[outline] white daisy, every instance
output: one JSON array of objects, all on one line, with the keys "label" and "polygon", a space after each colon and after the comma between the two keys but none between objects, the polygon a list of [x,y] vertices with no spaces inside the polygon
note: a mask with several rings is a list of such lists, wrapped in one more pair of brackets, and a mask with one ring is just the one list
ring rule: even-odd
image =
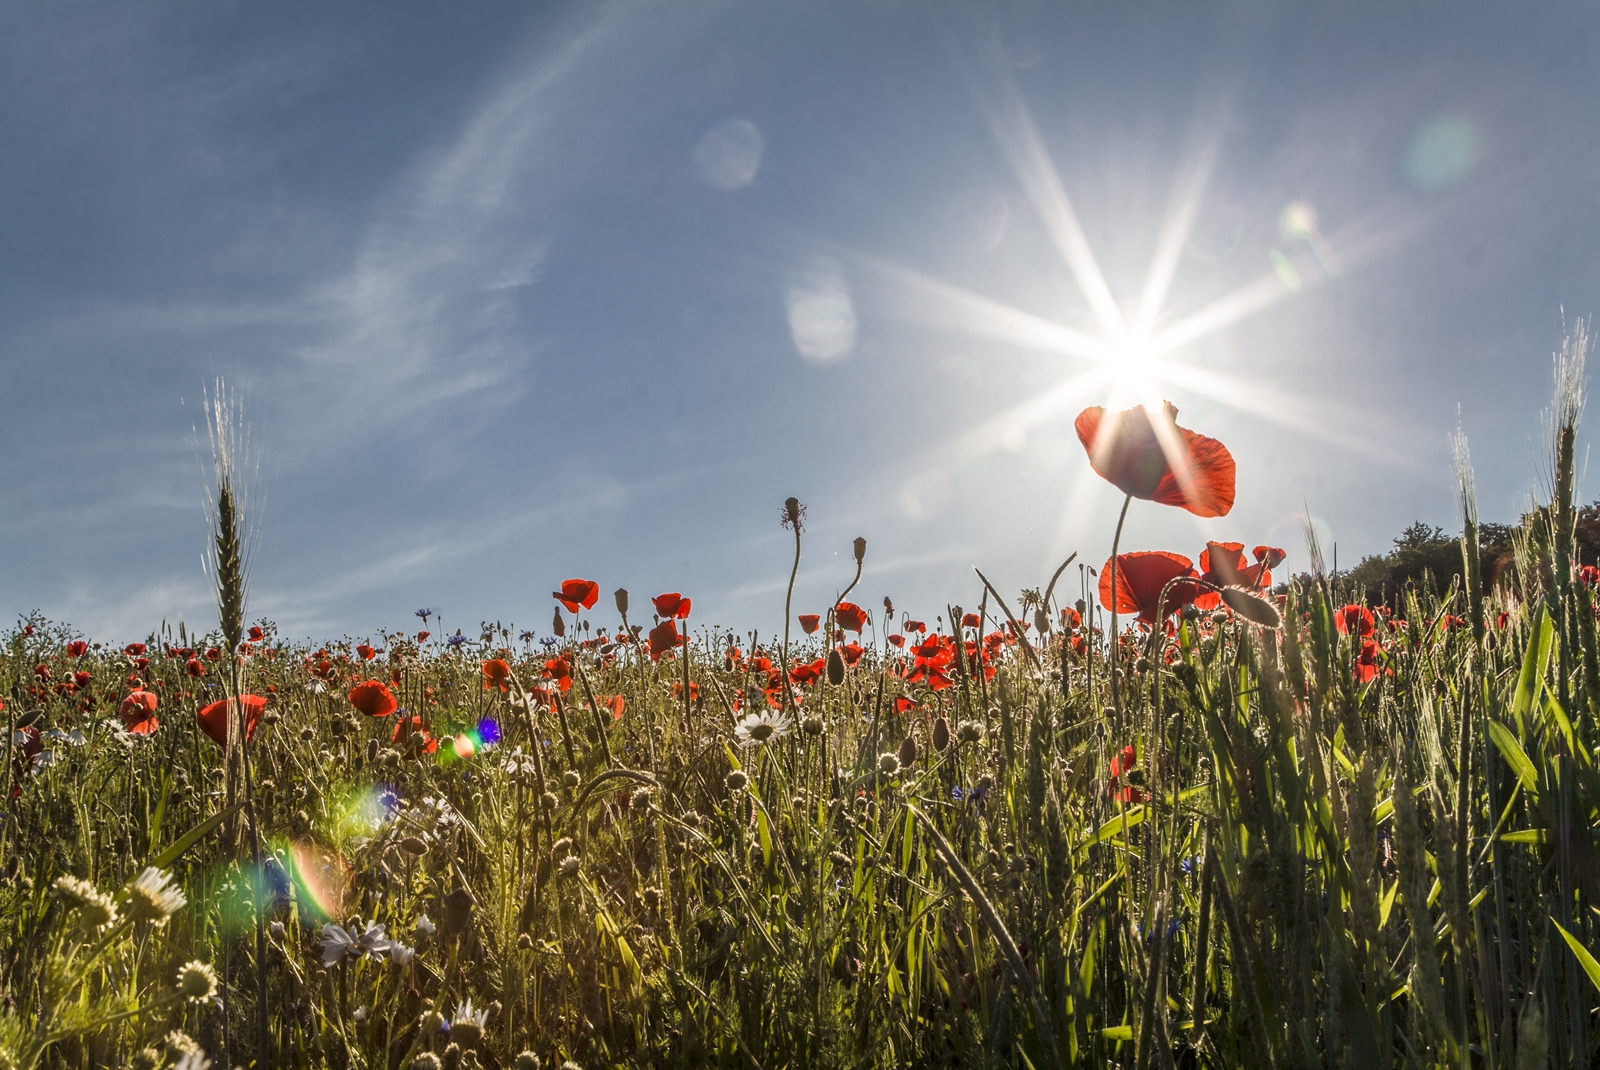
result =
[{"label": "white daisy", "polygon": [[734,731],[736,738],[746,746],[761,745],[781,739],[792,727],[792,721],[780,711],[762,710],[763,711],[750,713],[736,724]]}]

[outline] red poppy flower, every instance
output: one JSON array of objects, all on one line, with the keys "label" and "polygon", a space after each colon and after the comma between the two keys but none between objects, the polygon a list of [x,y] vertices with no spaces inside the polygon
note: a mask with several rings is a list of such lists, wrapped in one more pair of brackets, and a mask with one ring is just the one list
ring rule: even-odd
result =
[{"label": "red poppy flower", "polygon": [[155,714],[159,701],[154,693],[143,690],[135,690],[120,704],[118,712],[122,720],[125,731],[134,735],[146,735],[154,733],[160,726]]},{"label": "red poppy flower", "polygon": [[1335,611],[1335,624],[1338,631],[1342,633],[1355,634],[1363,638],[1372,634],[1375,626],[1373,614],[1366,606],[1358,604],[1349,604]]},{"label": "red poppy flower", "polygon": [[222,656],[221,650],[216,647],[211,647],[206,650],[204,655],[207,660],[215,662],[220,660]]},{"label": "red poppy flower", "polygon": [[798,664],[790,673],[790,678],[795,684],[807,685],[813,683],[820,678],[825,670],[825,658],[818,658],[814,662]]},{"label": "red poppy flower", "polygon": [[1354,677],[1356,682],[1364,684],[1375,678],[1379,670],[1382,651],[1378,643],[1369,640],[1363,642],[1353,664]]},{"label": "red poppy flower", "polygon": [[375,680],[368,680],[353,687],[347,696],[352,705],[361,712],[372,718],[382,718],[393,714],[399,706],[393,695],[383,683]]},{"label": "red poppy flower", "polygon": [[691,606],[691,600],[676,592],[672,592],[654,597],[652,601],[656,612],[662,619],[685,619],[690,614]]},{"label": "red poppy flower", "polygon": [[426,630],[417,632],[415,640],[419,644],[426,641],[429,638],[430,632]]},{"label": "red poppy flower", "polygon": [[1497,614],[1495,624],[1497,630],[1502,630],[1507,627],[1510,619],[1509,613],[1502,611]]},{"label": "red poppy flower", "polygon": [[510,684],[510,670],[507,662],[501,659],[495,659],[482,662],[482,672],[484,678],[483,689],[496,689],[503,693],[508,692]]},{"label": "red poppy flower", "polygon": [[569,612],[577,613],[580,608],[587,609],[592,608],[598,599],[599,587],[596,582],[582,579],[570,579],[563,581],[560,592],[552,592],[552,596],[562,603]]},{"label": "red poppy flower", "polygon": [[854,604],[846,602],[839,602],[835,608],[835,621],[842,628],[859,634],[866,623],[867,617],[866,611]]},{"label": "red poppy flower", "polygon": [[1263,545],[1258,545],[1252,549],[1252,555],[1257,562],[1269,569],[1275,568],[1286,559],[1286,551],[1280,548]]},{"label": "red poppy flower", "polygon": [[914,632],[921,633],[925,632],[927,627],[925,622],[920,621],[908,620],[904,623],[903,630],[906,632]]},{"label": "red poppy flower", "polygon": [[961,619],[961,626],[964,628],[977,628],[981,626],[981,622],[978,614],[974,613],[965,613]]},{"label": "red poppy flower", "polygon": [[82,688],[88,687],[92,680],[91,674],[86,671],[77,671],[73,673],[73,681],[77,688]]},{"label": "red poppy flower", "polygon": [[1136,748],[1131,744],[1124,747],[1110,762],[1110,778],[1108,782],[1108,795],[1121,798],[1124,803],[1137,803],[1143,800],[1141,789],[1131,785],[1119,786],[1120,781],[1135,769],[1137,765]]},{"label": "red poppy flower", "polygon": [[1153,420],[1142,405],[1108,416],[1103,406],[1087,407],[1075,420],[1075,429],[1095,471],[1125,493],[1146,500],[1182,507],[1200,517],[1225,516],[1231,509],[1235,494],[1235,461],[1221,442],[1175,425],[1177,408],[1164,401],[1161,415]]},{"label": "red poppy flower", "polygon": [[602,705],[612,713],[614,721],[620,719],[625,711],[626,703],[624,696],[618,694],[602,701]]},{"label": "red poppy flower", "polygon": [[79,640],[70,642],[67,647],[67,652],[70,657],[79,657],[85,654],[88,647],[85,641]]},{"label": "red poppy flower", "polygon": [[1066,631],[1074,631],[1082,625],[1082,617],[1076,608],[1069,607],[1061,610],[1060,615],[1063,627]]},{"label": "red poppy flower", "polygon": [[659,661],[662,655],[684,642],[684,637],[680,637],[676,628],[675,619],[668,619],[663,621],[649,632],[649,647],[652,660]]},{"label": "red poppy flower", "polygon": [[407,744],[413,736],[420,737],[424,743],[424,753],[435,753],[439,743],[431,732],[431,723],[419,714],[397,718],[391,738],[394,743]]},{"label": "red poppy flower", "polygon": [[[225,745],[235,728],[238,716],[234,699],[224,699],[210,704],[197,711],[197,722],[202,731],[220,745]],[[243,695],[236,701],[242,706],[245,720],[245,733],[247,741],[252,739],[265,709],[267,700],[259,695]]]},{"label": "red poppy flower", "polygon": [[124,653],[129,656],[140,656],[145,654],[147,649],[146,644],[140,643],[130,643],[124,649]]},{"label": "red poppy flower", "polygon": [[357,652],[364,660],[371,661],[375,656],[377,652],[374,648],[364,643],[357,646]]},{"label": "red poppy flower", "polygon": [[903,646],[905,642],[905,636],[898,634],[892,634],[887,637],[889,643],[898,648]]},{"label": "red poppy flower", "polygon": [[199,659],[191,657],[186,663],[185,668],[187,675],[194,677],[204,676],[206,672],[205,666]]},{"label": "red poppy flower", "polygon": [[906,713],[915,708],[917,704],[915,700],[908,696],[903,695],[896,698],[895,702],[896,712],[902,714]]},{"label": "red poppy flower", "polygon": [[263,639],[265,634],[262,628],[258,626],[251,626],[248,631],[248,638],[253,642],[257,642]]},{"label": "red poppy flower", "polygon": [[[1189,559],[1181,555],[1164,551],[1119,553],[1116,560],[1116,610],[1120,613],[1136,613],[1140,621],[1152,624],[1169,616],[1182,606],[1194,601],[1204,592],[1197,582],[1187,582],[1199,578]],[[1102,605],[1111,610],[1112,565],[1109,559],[1100,572],[1099,594]],[[1172,586],[1164,605],[1158,606],[1164,590],[1173,579],[1179,581]]]},{"label": "red poppy flower", "polygon": [[852,641],[839,649],[847,666],[853,667],[857,664],[865,652],[859,643]]},{"label": "red poppy flower", "polygon": [[809,635],[815,633],[818,629],[820,625],[820,615],[816,614],[799,614],[798,620],[804,632]]},{"label": "red poppy flower", "polygon": [[1580,582],[1587,586],[1594,586],[1596,583],[1600,583],[1600,567],[1590,565],[1579,568],[1579,578]]}]

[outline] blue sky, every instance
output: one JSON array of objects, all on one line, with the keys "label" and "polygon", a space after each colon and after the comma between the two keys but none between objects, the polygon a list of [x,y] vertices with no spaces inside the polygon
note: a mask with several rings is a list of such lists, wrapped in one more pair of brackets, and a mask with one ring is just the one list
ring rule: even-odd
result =
[{"label": "blue sky", "polygon": [[546,630],[561,578],[694,596],[698,624],[777,628],[792,545],[777,518],[790,493],[809,506],[797,610],[818,610],[850,580],[850,540],[870,540],[862,597],[931,618],[947,603],[977,603],[976,564],[1008,592],[1041,583],[1072,550],[1097,568],[1108,554],[1118,495],[1091,475],[1070,423],[1081,406],[1102,402],[1147,350],[1106,348],[1110,322],[1134,326],[1158,248],[1171,271],[1147,333],[1175,344],[1147,372],[1187,426],[1225,440],[1238,460],[1238,505],[1218,521],[1135,502],[1123,545],[1198,554],[1206,538],[1282,543],[1304,568],[1298,516],[1308,508],[1344,564],[1378,551],[1411,519],[1454,524],[1448,437],[1459,421],[1471,439],[1483,516],[1512,519],[1537,484],[1539,424],[1563,327],[1600,305],[1600,92],[1592,62],[1600,11],[1589,5],[1323,4],[852,3],[304,4],[11,4],[0,17],[0,491],[0,613],[43,612],[108,640],[141,635],[165,618],[208,627],[199,408],[204,385],[221,375],[242,394],[261,464],[255,485],[261,534],[250,613],[319,639],[408,626],[424,604],[471,633],[484,618]]}]

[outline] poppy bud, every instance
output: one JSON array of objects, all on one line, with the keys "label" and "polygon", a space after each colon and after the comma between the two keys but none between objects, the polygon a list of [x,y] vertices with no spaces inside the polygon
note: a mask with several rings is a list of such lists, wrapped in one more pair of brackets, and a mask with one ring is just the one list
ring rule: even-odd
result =
[{"label": "poppy bud", "polygon": [[1050,621],[1048,615],[1042,607],[1035,612],[1035,625],[1036,629],[1041,635],[1050,633],[1051,628]]},{"label": "poppy bud", "polygon": [[552,629],[557,638],[565,636],[565,625],[559,607],[555,611]]},{"label": "poppy bud", "polygon": [[908,768],[917,762],[918,752],[917,744],[912,736],[907,735],[901,745],[898,752],[899,765],[904,768]]},{"label": "poppy bud", "polygon": [[883,605],[887,616],[892,618],[894,611],[894,607],[891,599],[886,595],[883,600]]},{"label": "poppy bud", "polygon": [[830,683],[835,686],[842,684],[845,674],[844,659],[836,647],[830,651],[827,661],[827,676]]},{"label": "poppy bud", "polygon": [[458,886],[443,898],[442,926],[448,935],[458,935],[465,931],[470,924],[477,901],[465,887]]},{"label": "poppy bud", "polygon": [[791,496],[787,498],[784,504],[786,517],[790,525],[798,525],[800,521],[801,509],[801,505],[799,501],[796,497]]},{"label": "poppy bud", "polygon": [[378,740],[369,738],[366,749],[366,758],[368,763],[372,763],[376,760],[379,748]]},{"label": "poppy bud", "polygon": [[950,741],[950,733],[948,724],[945,718],[941,716],[934,723],[932,730],[932,746],[939,751],[945,750]]},{"label": "poppy bud", "polygon": [[628,590],[619,587],[614,593],[615,604],[620,615],[626,616],[628,609],[629,601]]},{"label": "poppy bud", "polygon": [[24,729],[31,726],[42,718],[44,710],[37,708],[27,711],[18,717],[15,726],[18,729]]},{"label": "poppy bud", "polygon": [[864,560],[867,546],[867,542],[864,537],[857,536],[853,541],[854,560],[860,565]]}]

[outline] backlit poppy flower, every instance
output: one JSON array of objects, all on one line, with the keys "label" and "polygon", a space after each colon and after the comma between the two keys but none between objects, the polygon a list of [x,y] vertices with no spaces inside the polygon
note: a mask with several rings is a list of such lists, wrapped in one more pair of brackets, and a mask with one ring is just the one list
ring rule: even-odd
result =
[{"label": "backlit poppy flower", "polygon": [[419,644],[426,641],[430,635],[430,631],[423,630],[416,633],[415,640]]},{"label": "backlit poppy flower", "polygon": [[431,723],[420,715],[411,715],[398,718],[394,725],[391,741],[403,745],[409,743],[413,737],[419,737],[423,742],[423,751],[430,754],[437,751],[438,741],[431,732]]},{"label": "backlit poppy flower", "polygon": [[372,718],[382,718],[393,714],[398,708],[398,704],[393,695],[383,683],[375,680],[368,680],[353,687],[347,695],[348,699],[356,709]]},{"label": "backlit poppy flower", "polygon": [[83,688],[88,687],[92,680],[91,674],[86,671],[79,671],[73,672],[73,682],[77,688]]},{"label": "backlit poppy flower", "polygon": [[215,662],[220,660],[222,656],[221,650],[216,647],[211,647],[206,650],[204,655],[207,660]]},{"label": "backlit poppy flower", "polygon": [[889,643],[898,648],[903,646],[906,640],[904,636],[900,634],[892,634],[887,637]]},{"label": "backlit poppy flower", "polygon": [[[220,745],[225,745],[236,727],[238,715],[234,699],[225,699],[210,704],[197,711],[197,722],[202,731]],[[246,694],[237,700],[243,710],[246,740],[252,740],[268,701],[260,696]]]},{"label": "backlit poppy flower", "polygon": [[917,704],[915,700],[908,696],[903,695],[896,698],[895,703],[896,712],[902,714],[906,713],[915,708]]},{"label": "backlit poppy flower", "polygon": [[1355,634],[1363,638],[1373,633],[1375,625],[1373,614],[1366,606],[1358,604],[1348,604],[1335,611],[1335,626],[1340,633]]},{"label": "backlit poppy flower", "polygon": [[130,643],[124,649],[124,653],[129,656],[140,656],[145,654],[147,649],[146,644],[140,643]]},{"label": "backlit poppy flower", "polygon": [[185,668],[187,675],[194,677],[204,676],[206,673],[205,665],[197,658],[190,657],[186,663]]},{"label": "backlit poppy flower", "polygon": [[663,654],[682,644],[683,640],[677,631],[674,618],[663,621],[649,632],[649,649],[652,660],[658,661]]},{"label": "backlit poppy flower", "polygon": [[815,633],[818,629],[820,625],[820,615],[816,614],[799,614],[798,620],[804,632],[809,635]]},{"label": "backlit poppy flower", "polygon": [[1507,627],[1510,619],[1509,613],[1502,611],[1497,614],[1495,624],[1497,630],[1502,630]]},{"label": "backlit poppy flower", "polygon": [[[1119,553],[1116,559],[1116,611],[1120,613],[1136,613],[1140,621],[1150,624],[1163,620],[1182,606],[1196,600],[1204,591],[1195,581],[1199,578],[1188,557],[1165,551]],[[1099,593],[1101,604],[1108,609],[1112,609],[1112,564],[1109,559],[1100,572]],[[1164,590],[1172,580],[1178,580],[1169,591],[1164,605],[1158,606]]]},{"label": "backlit poppy flower", "polygon": [[1587,586],[1593,586],[1597,583],[1600,583],[1600,567],[1590,565],[1580,568],[1578,574],[1580,582]]},{"label": "backlit poppy flower", "polygon": [[620,719],[625,711],[626,703],[624,696],[618,694],[602,701],[602,705],[612,713],[614,720]]},{"label": "backlit poppy flower", "polygon": [[503,659],[493,659],[482,662],[482,673],[484,677],[483,689],[496,689],[503,693],[509,692],[510,676],[510,670],[508,665]]},{"label": "backlit poppy flower", "polygon": [[1356,682],[1364,684],[1374,679],[1378,673],[1382,656],[1382,650],[1378,643],[1369,640],[1363,642],[1353,664],[1353,671]]},{"label": "backlit poppy flower", "polygon": [[375,656],[377,652],[374,648],[364,643],[357,646],[357,652],[364,660],[371,661]]},{"label": "backlit poppy flower", "polygon": [[1275,568],[1286,559],[1286,552],[1281,548],[1262,545],[1258,545],[1252,549],[1252,555],[1257,562],[1269,569]]},{"label": "backlit poppy flower", "polygon": [[154,733],[159,727],[159,723],[155,716],[158,700],[154,693],[143,690],[134,690],[120,704],[118,712],[124,725],[124,730],[133,735],[146,735]]},{"label": "backlit poppy flower", "polygon": [[1081,627],[1082,621],[1081,615],[1076,608],[1068,607],[1060,610],[1060,617],[1063,628],[1069,632]]},{"label": "backlit poppy flower", "polygon": [[664,619],[686,619],[690,613],[691,605],[691,600],[676,592],[672,592],[654,597],[652,602],[658,616]]},{"label": "backlit poppy flower", "polygon": [[248,631],[248,637],[251,642],[259,642],[264,638],[265,634],[262,628],[258,626],[251,626]]},{"label": "backlit poppy flower", "polygon": [[68,655],[72,657],[79,657],[85,654],[87,650],[87,643],[81,640],[69,642],[67,649]]},{"label": "backlit poppy flower", "polygon": [[1084,409],[1075,422],[1075,429],[1096,473],[1133,497],[1181,507],[1200,517],[1225,516],[1231,509],[1235,494],[1235,461],[1221,442],[1175,425],[1177,408],[1164,401],[1161,414],[1153,420],[1142,405],[1110,415],[1100,405]]},{"label": "backlit poppy flower", "polygon": [[961,619],[961,626],[964,628],[977,628],[981,626],[981,622],[978,614],[974,613],[965,613]]},{"label": "backlit poppy flower", "polygon": [[825,670],[826,662],[825,658],[818,658],[813,662],[800,664],[791,670],[790,677],[794,683],[802,685],[810,685],[820,678]]},{"label": "backlit poppy flower", "polygon": [[839,602],[835,608],[835,620],[840,627],[849,631],[860,633],[867,620],[867,614],[862,608],[854,604],[846,602]]},{"label": "backlit poppy flower", "polygon": [[560,592],[552,592],[552,596],[562,603],[569,612],[577,613],[580,608],[587,609],[592,608],[598,599],[599,585],[593,581],[578,579],[563,580]]},{"label": "backlit poppy flower", "polygon": [[906,620],[903,625],[904,632],[915,632],[920,633],[925,632],[927,627],[924,621]]},{"label": "backlit poppy flower", "polygon": [[855,667],[865,652],[859,643],[852,641],[839,649],[847,666]]}]

